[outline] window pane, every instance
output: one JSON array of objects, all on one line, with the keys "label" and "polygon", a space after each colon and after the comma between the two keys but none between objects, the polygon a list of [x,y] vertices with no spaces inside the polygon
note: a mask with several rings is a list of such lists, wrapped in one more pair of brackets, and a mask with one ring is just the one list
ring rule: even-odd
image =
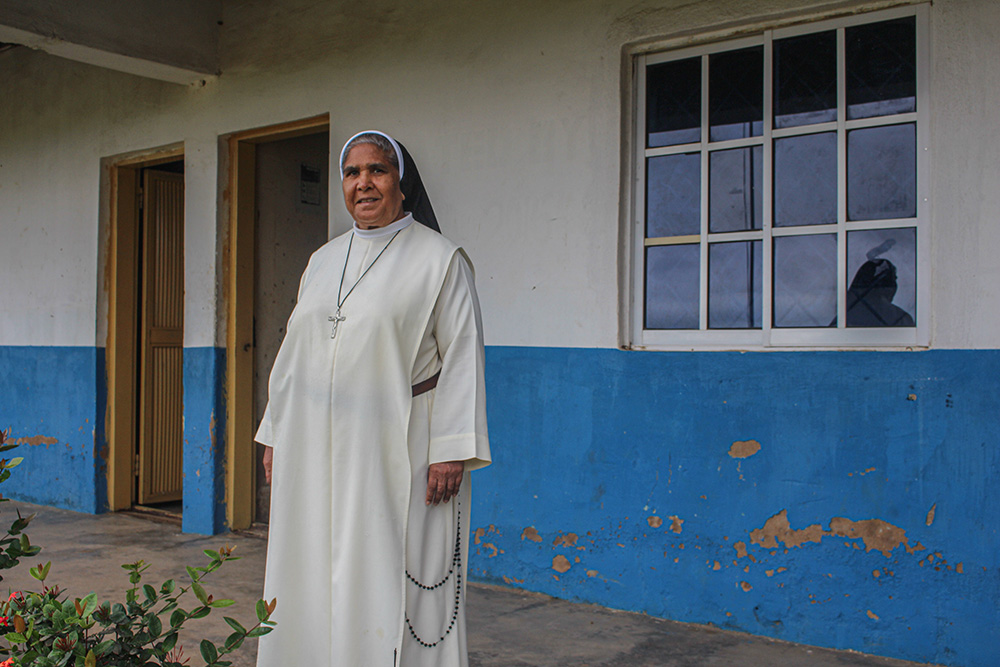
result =
[{"label": "window pane", "polygon": [[775,327],[823,327],[836,326],[837,294],[837,242],[835,233],[803,236],[779,237],[774,239],[774,299],[773,310]]},{"label": "window pane", "polygon": [[837,149],[835,132],[830,132],[777,139],[774,143],[774,226],[791,226],[835,223],[837,219]]},{"label": "window pane", "polygon": [[649,66],[646,71],[646,96],[647,147],[653,147],[675,145],[700,141],[701,111],[701,59],[697,57]]},{"label": "window pane", "polygon": [[710,141],[716,141],[762,135],[763,125],[763,46],[713,54],[709,57],[709,109]]},{"label": "window pane", "polygon": [[836,120],[837,110],[837,58],[836,35],[834,31],[825,32],[774,41],[774,127],[781,128],[832,121]]},{"label": "window pane", "polygon": [[694,234],[700,233],[700,153],[689,153],[649,158],[647,162],[646,229],[646,238]]},{"label": "window pane", "polygon": [[900,19],[846,28],[846,77],[847,111],[849,119],[888,115],[916,111],[916,50],[915,17]]},{"label": "window pane", "polygon": [[914,124],[905,124],[859,129],[848,132],[847,143],[847,176],[848,182],[847,203],[849,220],[907,218],[916,216],[916,133]]},{"label": "window pane", "polygon": [[716,243],[711,245],[709,251],[709,327],[714,329],[731,328],[760,328],[762,315],[762,241]]},{"label": "window pane", "polygon": [[697,329],[699,325],[699,267],[700,253],[698,244],[647,247],[646,252],[645,329]]},{"label": "window pane", "polygon": [[881,327],[914,326],[914,317],[916,313],[916,230],[912,228],[848,232],[847,254],[849,285],[847,293],[847,327]]},{"label": "window pane", "polygon": [[762,184],[763,146],[710,152],[709,197],[709,231],[714,232],[724,232],[760,229],[762,214]]}]

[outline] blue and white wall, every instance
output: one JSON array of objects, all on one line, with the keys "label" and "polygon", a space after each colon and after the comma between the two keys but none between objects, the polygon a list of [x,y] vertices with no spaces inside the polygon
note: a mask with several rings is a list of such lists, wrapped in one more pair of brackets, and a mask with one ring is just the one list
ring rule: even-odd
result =
[{"label": "blue and white wall", "polygon": [[[1000,654],[1000,498],[996,489],[1000,360],[1000,188],[1000,139],[994,118],[1000,105],[1000,5],[989,0],[937,0],[931,8],[931,261],[922,276],[931,283],[931,344],[928,350],[721,352],[619,350],[622,166],[629,153],[623,142],[623,48],[657,39],[677,44],[899,2],[774,0],[507,3],[490,12],[455,1],[433,15],[405,5],[351,18],[304,0],[273,15],[261,4],[224,16],[221,78],[193,88],[153,82],[20,49],[0,53],[5,90],[0,109],[0,422],[11,425],[27,459],[5,491],[14,496],[89,512],[103,509],[106,209],[101,199],[101,159],[183,141],[186,173],[185,530],[222,530],[224,316],[219,135],[329,112],[334,160],[342,140],[364,126],[397,133],[415,155],[446,233],[467,248],[475,263],[487,330],[488,396],[495,465],[476,474],[471,573],[480,580],[790,640],[952,665],[995,665]],[[348,228],[346,213],[331,206],[331,234]]]}]

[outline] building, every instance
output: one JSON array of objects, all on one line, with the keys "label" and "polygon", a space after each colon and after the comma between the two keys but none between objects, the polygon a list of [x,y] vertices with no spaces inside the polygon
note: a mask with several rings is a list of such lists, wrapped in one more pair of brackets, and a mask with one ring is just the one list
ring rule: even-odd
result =
[{"label": "building", "polygon": [[88,512],[119,510],[137,503],[180,503],[184,530],[209,534],[244,526],[267,511],[251,439],[269,365],[308,252],[349,226],[336,183],[336,154],[346,137],[369,126],[392,132],[415,154],[445,233],[468,249],[476,267],[486,326],[491,433],[496,464],[478,475],[470,572],[481,580],[788,640],[950,665],[995,665],[1000,652],[998,377],[1000,373],[1000,187],[999,4],[988,0],[715,0],[375,3],[158,0],[37,3],[9,0],[0,9],[0,282],[0,423],[8,423],[26,461],[5,492],[24,500]]}]

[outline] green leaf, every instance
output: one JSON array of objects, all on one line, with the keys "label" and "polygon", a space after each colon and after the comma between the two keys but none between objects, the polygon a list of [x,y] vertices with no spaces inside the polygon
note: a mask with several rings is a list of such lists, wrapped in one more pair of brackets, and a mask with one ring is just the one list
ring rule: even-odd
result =
[{"label": "green leaf", "polygon": [[9,643],[23,643],[27,641],[25,636],[19,633],[13,632],[5,634],[5,637]]},{"label": "green leaf", "polygon": [[257,618],[262,621],[267,619],[269,614],[268,613],[266,603],[262,600],[258,600],[256,604],[256,609],[255,609]]},{"label": "green leaf", "polygon": [[97,663],[97,659],[94,650],[90,650],[87,654],[84,661],[84,667],[96,667]]},{"label": "green leaf", "polygon": [[114,640],[108,640],[101,642],[93,647],[93,652],[99,656],[102,656],[109,652],[114,644]]},{"label": "green leaf", "polygon": [[174,591],[175,587],[175,582],[173,579],[169,579],[162,584],[161,589],[162,594],[168,595]]},{"label": "green leaf", "polygon": [[214,644],[207,639],[203,639],[200,644],[200,649],[203,659],[208,663],[212,663],[216,661],[218,657],[218,653]]},{"label": "green leaf", "polygon": [[215,562],[221,559],[221,555],[217,551],[209,549],[206,549],[202,552]]},{"label": "green leaf", "polygon": [[192,589],[195,595],[200,602],[204,605],[208,605],[209,603],[208,596],[204,588],[196,581],[192,581]]},{"label": "green leaf", "polygon": [[96,593],[92,593],[89,594],[82,600],[83,610],[81,617],[86,618],[92,615],[97,607],[97,598]]},{"label": "green leaf", "polygon": [[157,597],[157,593],[153,586],[146,584],[142,587],[143,593],[147,600],[156,602]]},{"label": "green leaf", "polygon": [[222,608],[231,606],[235,604],[235,600],[229,599],[222,599],[218,600],[215,600],[210,603],[210,606],[214,608]]},{"label": "green leaf", "polygon": [[209,615],[211,609],[207,606],[203,606],[197,608],[191,612],[190,617],[192,619],[199,619]]},{"label": "green leaf", "polygon": [[229,651],[237,650],[242,644],[245,638],[245,632],[233,632],[225,641],[224,647]]},{"label": "green leaf", "polygon": [[231,627],[238,632],[246,634],[246,630],[242,624],[234,618],[228,617],[224,617],[225,622]]},{"label": "green leaf", "polygon": [[173,611],[170,617],[170,624],[172,628],[178,628],[182,625],[186,618],[187,614],[183,609],[177,609]]},{"label": "green leaf", "polygon": [[197,581],[200,577],[199,573],[194,568],[190,566],[186,566],[187,572],[192,581]]},{"label": "green leaf", "polygon": [[152,636],[157,637],[162,633],[162,623],[157,615],[151,613],[147,618],[147,625]]},{"label": "green leaf", "polygon": [[162,644],[161,648],[166,652],[168,652],[174,648],[178,639],[178,632],[172,632],[166,636]]},{"label": "green leaf", "polygon": [[264,626],[260,626],[250,630],[247,634],[247,637],[259,637],[269,633],[274,629],[271,627]]}]

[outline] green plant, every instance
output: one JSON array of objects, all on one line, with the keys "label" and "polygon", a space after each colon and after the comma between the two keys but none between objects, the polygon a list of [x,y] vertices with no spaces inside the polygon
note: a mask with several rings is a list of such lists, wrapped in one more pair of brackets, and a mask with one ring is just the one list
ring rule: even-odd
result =
[{"label": "green plant", "polygon": [[[227,562],[238,559],[229,546],[216,551],[204,550],[209,559],[207,566],[186,567],[190,582],[180,587],[175,580],[169,579],[157,587],[142,583],[142,578],[149,565],[142,560],[121,566],[128,572],[129,587],[125,591],[124,602],[98,602],[95,593],[71,600],[57,586],[49,587],[46,583],[52,562],[30,567],[30,575],[42,584],[42,592],[14,592],[0,607],[0,631],[9,646],[0,646],[0,654],[9,656],[0,667],[182,667],[189,663],[178,643],[181,630],[187,621],[203,618],[216,609],[229,607],[235,603],[230,599],[217,599],[205,590],[202,580]],[[208,667],[225,667],[232,664],[225,657],[241,647],[245,640],[269,633],[275,624],[270,618],[277,602],[258,600],[256,604],[256,623],[248,629],[233,617],[223,617],[233,631],[220,646],[204,638],[199,645],[201,657]],[[32,545],[23,531],[34,516],[24,518],[19,515],[4,538],[0,540],[0,570],[15,567],[22,557],[36,555],[40,548]],[[20,459],[0,460],[0,484],[10,477],[10,469],[21,463]],[[9,431],[0,433],[0,453],[17,445],[5,444]],[[182,597],[195,604],[189,610],[181,606]],[[190,593],[194,599],[183,597]]]}]

